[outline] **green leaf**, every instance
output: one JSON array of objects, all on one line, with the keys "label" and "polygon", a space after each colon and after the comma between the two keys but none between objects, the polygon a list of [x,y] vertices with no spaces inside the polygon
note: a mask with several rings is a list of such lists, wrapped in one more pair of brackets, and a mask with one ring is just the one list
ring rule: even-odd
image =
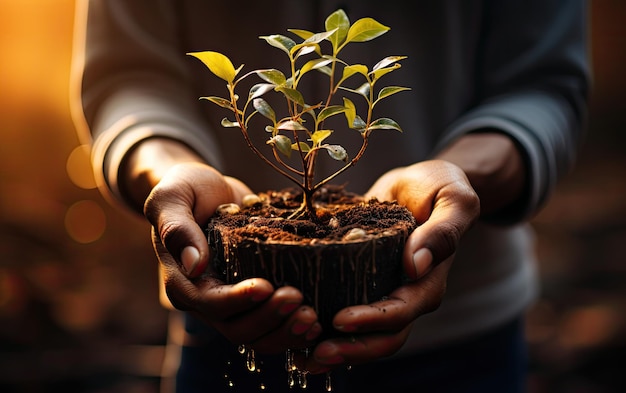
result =
[{"label": "green leaf", "polygon": [[261,98],[255,98],[253,101],[253,105],[255,109],[265,117],[269,119],[274,123],[276,122],[276,118],[275,113],[271,106],[264,100]]},{"label": "green leaf", "polygon": [[315,44],[313,45],[298,47],[299,48],[293,47],[297,49],[295,55],[294,54],[294,59],[296,59],[302,56],[313,52],[317,52],[320,53],[320,50],[319,45]]},{"label": "green leaf", "polygon": [[197,58],[215,75],[229,83],[232,83],[241,67],[237,71],[228,57],[218,52],[210,51],[204,51],[200,52],[191,52],[186,54]]},{"label": "green leaf", "polygon": [[358,20],[350,27],[346,37],[346,42],[364,42],[369,41],[385,33],[391,29],[386,26],[371,18],[363,18]]},{"label": "green leaf", "polygon": [[300,76],[304,74],[309,71],[323,67],[328,64],[331,63],[331,60],[322,58],[318,58],[318,59],[311,60],[304,64],[302,68],[300,70]]},{"label": "green leaf", "polygon": [[266,143],[272,146],[285,156],[290,157],[292,152],[291,145],[292,144],[291,139],[284,135],[278,135],[272,136]]},{"label": "green leaf", "polygon": [[363,96],[367,99],[369,100],[369,96],[371,89],[371,87],[369,83],[368,82],[364,82],[360,87],[355,90],[355,92]]},{"label": "green leaf", "polygon": [[237,121],[233,121],[226,119],[228,118],[223,118],[221,121],[221,125],[226,128],[228,128],[239,127],[240,125]]},{"label": "green leaf", "polygon": [[317,130],[319,131],[315,131],[311,136],[311,139],[315,147],[319,145],[328,137],[332,134],[333,130]]},{"label": "green leaf", "polygon": [[357,130],[361,132],[364,132],[366,127],[366,123],[365,122],[360,116],[356,115],[355,120],[354,118],[353,124],[351,128]]},{"label": "green leaf", "polygon": [[402,130],[398,124],[393,120],[388,118],[381,118],[372,122],[368,128],[368,131],[370,131],[378,129],[386,129],[395,130],[401,132],[402,132]]},{"label": "green leaf", "polygon": [[275,86],[274,84],[262,83],[252,86],[249,92],[249,99],[253,99],[261,96],[270,91],[274,90]]},{"label": "green leaf", "polygon": [[347,161],[348,157],[346,150],[342,146],[338,145],[326,145],[321,147],[325,148],[330,156],[332,158],[338,161]]},{"label": "green leaf", "polygon": [[378,95],[377,101],[402,91],[412,90],[410,88],[398,86],[389,86],[381,89]]},{"label": "green leaf", "polygon": [[337,105],[332,105],[334,106],[329,106],[322,109],[319,113],[317,119],[317,124],[321,123],[323,121],[327,118],[331,116],[339,114],[344,112],[346,109],[345,107]]},{"label": "green leaf", "polygon": [[302,95],[298,90],[291,88],[289,88],[284,86],[280,86],[275,89],[275,90],[284,94],[285,97],[289,100],[295,102],[301,106],[305,105],[304,99]]},{"label": "green leaf", "polygon": [[374,71],[378,69],[386,67],[390,65],[406,58],[408,57],[406,56],[388,56],[380,61],[373,67],[373,71]]},{"label": "green leaf", "polygon": [[214,103],[221,107],[226,108],[232,110],[234,109],[232,105],[231,101],[228,100],[220,97],[210,96],[206,97],[200,97],[200,99],[208,100],[209,101]]},{"label": "green leaf", "polygon": [[259,38],[263,39],[269,44],[274,47],[278,48],[282,50],[290,56],[291,50],[296,44],[292,39],[283,35],[277,34],[267,36],[260,36]]},{"label": "green leaf", "polygon": [[333,49],[335,53],[340,46],[344,41],[346,37],[348,31],[350,27],[350,22],[348,17],[345,12],[341,8],[327,17],[325,21],[325,30],[330,31],[336,29],[335,33],[330,37],[330,41],[332,44]]},{"label": "green leaf", "polygon": [[308,131],[302,124],[296,121],[292,120],[286,120],[288,121],[281,122],[278,126],[277,128],[281,130],[287,130],[296,131],[301,130]]},{"label": "green leaf", "polygon": [[331,31],[327,32],[318,33],[314,34],[301,43],[296,45],[290,49],[290,53],[292,54],[299,50],[301,51],[293,58],[295,58],[305,54],[310,53],[319,48],[319,43],[324,40],[331,36],[335,31]]},{"label": "green leaf", "polygon": [[300,44],[299,45],[303,46],[305,45],[318,44],[324,40],[327,39],[335,33],[334,29],[331,30],[314,34],[308,38]]},{"label": "green leaf", "polygon": [[286,78],[284,74],[280,71],[276,69],[263,69],[254,71],[259,77],[269,83],[276,85],[282,85],[286,83]]},{"label": "green leaf", "polygon": [[401,65],[399,64],[393,64],[392,66],[384,68],[380,68],[376,70],[371,72],[372,78],[375,81],[384,75],[393,71],[401,67]]}]

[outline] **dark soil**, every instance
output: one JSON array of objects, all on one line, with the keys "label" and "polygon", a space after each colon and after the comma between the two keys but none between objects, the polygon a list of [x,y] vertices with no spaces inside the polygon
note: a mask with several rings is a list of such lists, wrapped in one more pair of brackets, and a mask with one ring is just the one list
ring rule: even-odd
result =
[{"label": "dark soil", "polygon": [[246,207],[214,216],[208,226],[208,240],[214,256],[213,266],[218,275],[230,283],[253,277],[267,278],[276,286],[293,285],[303,292],[305,303],[314,307],[324,328],[332,330],[332,318],[337,311],[350,305],[365,304],[381,299],[401,284],[403,279],[402,256],[405,241],[417,224],[410,211],[394,202],[384,202],[374,199],[366,200],[339,187],[326,187],[315,195],[316,214],[314,219],[296,219],[286,218],[301,205],[302,195],[298,190],[289,189],[258,194],[260,200]]},{"label": "dark soil", "polygon": [[252,237],[260,241],[275,242],[341,242],[352,229],[361,228],[369,235],[374,235],[390,229],[399,228],[409,229],[415,226],[415,221],[408,209],[393,202],[383,202],[373,199],[366,201],[359,195],[347,192],[342,187],[323,187],[315,196],[317,207],[315,218],[287,219],[289,215],[299,207],[302,201],[302,192],[297,189],[286,189],[278,191],[270,191],[258,194],[263,201],[243,209],[238,214],[226,214],[220,215],[212,220],[212,225],[232,229],[232,233],[244,237]]}]

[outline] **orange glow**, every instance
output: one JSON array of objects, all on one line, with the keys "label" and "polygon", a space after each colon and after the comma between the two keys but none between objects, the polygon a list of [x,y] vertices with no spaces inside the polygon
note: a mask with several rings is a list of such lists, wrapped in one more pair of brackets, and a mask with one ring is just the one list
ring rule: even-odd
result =
[{"label": "orange glow", "polygon": [[89,158],[90,154],[90,148],[86,145],[79,145],[70,154],[67,161],[66,168],[69,177],[76,186],[85,189],[94,189],[96,185]]},{"label": "orange glow", "polygon": [[102,237],[106,227],[106,216],[101,206],[96,202],[89,200],[75,202],[67,211],[65,217],[65,224],[66,230],[72,239],[79,243],[85,244],[94,242]]}]

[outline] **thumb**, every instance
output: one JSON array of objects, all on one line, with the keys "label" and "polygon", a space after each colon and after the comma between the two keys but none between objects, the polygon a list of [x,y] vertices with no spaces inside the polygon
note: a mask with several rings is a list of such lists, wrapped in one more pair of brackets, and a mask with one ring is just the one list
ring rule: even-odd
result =
[{"label": "thumb", "polygon": [[406,271],[411,279],[417,279],[427,273],[435,266],[454,255],[462,237],[469,229],[478,217],[479,203],[476,195],[472,192],[464,197],[458,194],[458,189],[454,199],[445,201],[445,193],[440,193],[439,198],[427,220],[417,227],[408,238],[405,247],[403,259],[405,263]]}]

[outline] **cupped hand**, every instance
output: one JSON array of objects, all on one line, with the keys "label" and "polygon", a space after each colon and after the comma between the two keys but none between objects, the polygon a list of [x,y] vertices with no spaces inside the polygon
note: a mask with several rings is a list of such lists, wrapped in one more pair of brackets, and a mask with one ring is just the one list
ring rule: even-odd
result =
[{"label": "cupped hand", "polygon": [[445,292],[447,277],[458,244],[461,238],[477,219],[480,211],[479,199],[463,171],[452,163],[441,160],[430,160],[387,172],[369,190],[365,197],[375,197],[381,200],[396,200],[411,211],[419,225],[407,239],[403,256],[404,269],[409,280],[390,294],[386,299],[367,305],[352,306],[339,311],[334,318],[333,325],[339,331],[349,333],[347,337],[330,339],[319,343],[306,359],[298,359],[299,366],[313,373],[320,373],[340,365],[355,365],[391,355],[400,349],[409,336],[412,324],[420,315],[433,311],[439,307]]},{"label": "cupped hand", "polygon": [[183,163],[174,166],[166,172],[147,198],[144,207],[144,213],[152,225],[152,238],[155,251],[161,264],[166,293],[174,308],[190,312],[213,327],[235,344],[245,344],[260,352],[279,352],[289,348],[307,347],[322,331],[312,307],[302,305],[303,295],[293,287],[274,288],[266,279],[254,278],[245,280],[233,285],[227,285],[213,274],[209,261],[209,249],[203,227],[220,204],[240,202],[243,196],[251,192],[247,186],[236,179],[224,176],[210,166],[198,163]]}]

